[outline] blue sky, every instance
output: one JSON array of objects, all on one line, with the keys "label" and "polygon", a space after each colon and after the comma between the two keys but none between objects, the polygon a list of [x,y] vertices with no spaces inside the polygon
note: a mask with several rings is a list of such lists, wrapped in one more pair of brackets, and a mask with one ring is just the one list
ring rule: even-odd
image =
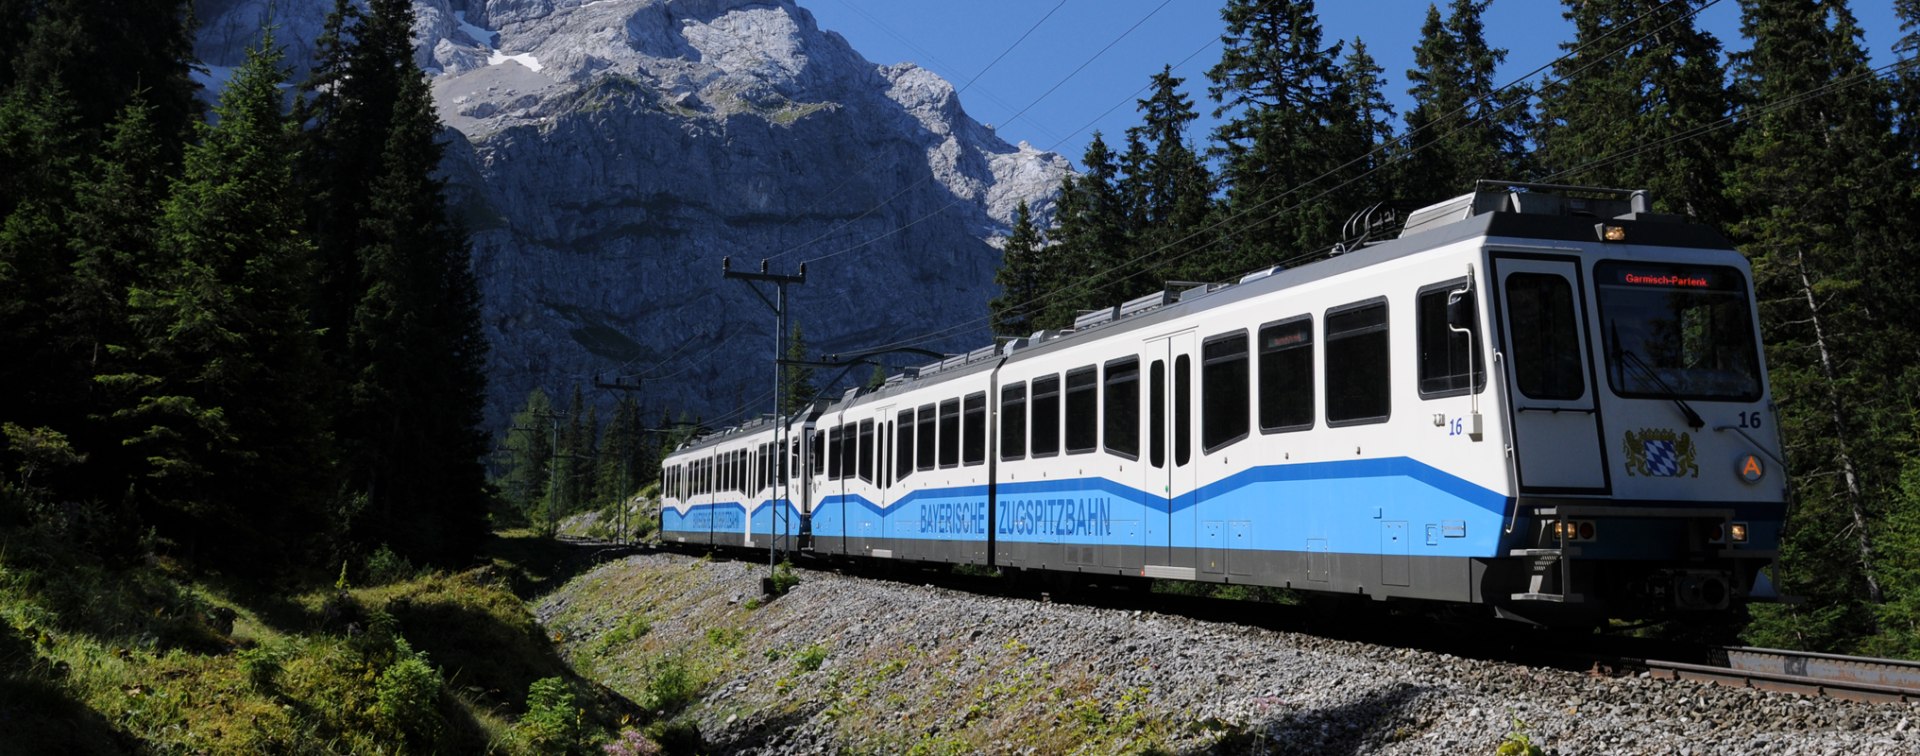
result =
[{"label": "blue sky", "polygon": [[[1102,131],[1113,146],[1127,127],[1138,124],[1134,103],[1150,76],[1171,63],[1204,116],[1189,138],[1204,142],[1212,104],[1205,96],[1205,71],[1219,59],[1219,0],[1065,0],[913,0],[800,0],[824,29],[839,32],[869,60],[883,64],[909,61],[937,72],[960,87],[974,80],[961,94],[962,104],[975,119],[995,126],[1002,138],[1062,153],[1077,164],[1094,129]],[[1388,76],[1387,94],[1402,115],[1410,104],[1405,77],[1428,3],[1408,0],[1321,1],[1317,6],[1327,41],[1362,39]],[[1571,25],[1562,18],[1562,3],[1546,0],[1494,0],[1485,17],[1490,43],[1509,51],[1498,78],[1504,84],[1560,56],[1559,43],[1572,38]],[[1889,0],[1850,3],[1867,32],[1867,43],[1877,63],[1890,63],[1898,26]],[[1717,35],[1728,49],[1740,49],[1738,0],[1720,0],[1698,17],[1702,26]],[[997,63],[989,64],[1031,28],[1033,33]]]}]

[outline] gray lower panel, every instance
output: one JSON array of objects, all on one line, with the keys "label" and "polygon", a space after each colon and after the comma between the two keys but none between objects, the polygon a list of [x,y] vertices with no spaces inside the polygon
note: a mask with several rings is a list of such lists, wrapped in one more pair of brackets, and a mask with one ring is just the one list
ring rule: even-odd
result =
[{"label": "gray lower panel", "polygon": [[848,538],[849,550],[845,551],[815,549],[824,553],[845,553],[852,556],[881,556],[895,559],[962,564],[988,564],[988,547],[984,541],[949,541],[883,538]]},{"label": "gray lower panel", "polygon": [[[1489,562],[1477,558],[1394,556],[1316,552],[1285,552],[1125,546],[1096,546],[1003,542],[996,545],[995,564],[1005,567],[1112,575],[1138,576],[1266,586],[1383,598],[1406,598],[1467,603],[1503,600],[1519,577],[1489,574]],[[866,548],[854,555],[870,554],[875,550],[889,550],[895,559],[971,564],[987,564],[984,541],[932,541],[858,538]]]}]

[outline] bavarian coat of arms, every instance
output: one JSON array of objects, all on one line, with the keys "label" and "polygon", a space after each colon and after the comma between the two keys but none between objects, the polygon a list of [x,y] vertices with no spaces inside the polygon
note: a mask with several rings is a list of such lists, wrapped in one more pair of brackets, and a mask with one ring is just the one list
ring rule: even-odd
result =
[{"label": "bavarian coat of arms", "polygon": [[1637,432],[1629,431],[1624,434],[1623,447],[1627,462],[1626,467],[1628,474],[1649,477],[1677,477],[1683,475],[1697,478],[1699,473],[1694,445],[1688,433],[1662,429],[1643,429]]}]

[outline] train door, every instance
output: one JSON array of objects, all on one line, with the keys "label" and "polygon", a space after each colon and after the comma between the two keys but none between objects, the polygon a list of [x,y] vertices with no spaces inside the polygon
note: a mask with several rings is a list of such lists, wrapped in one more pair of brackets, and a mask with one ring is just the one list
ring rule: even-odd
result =
[{"label": "train door", "polygon": [[871,478],[872,506],[883,512],[891,512],[889,508],[893,501],[887,476],[890,467],[886,441],[889,437],[887,419],[893,417],[891,404],[878,409],[873,420],[863,421],[860,430],[859,444],[860,468]]},{"label": "train door", "polygon": [[1502,355],[1513,434],[1512,443],[1521,493],[1605,493],[1610,488],[1592,370],[1583,281],[1577,257],[1495,254],[1493,261],[1503,323]]},{"label": "train door", "polygon": [[[1194,356],[1196,337],[1193,331],[1147,340],[1143,353],[1146,359],[1149,402],[1147,464],[1143,468],[1147,479],[1143,487],[1148,513],[1144,530],[1145,562],[1143,573],[1149,577],[1188,579],[1194,578],[1197,465],[1194,407],[1197,366]],[[1154,510],[1164,506],[1164,514]]]}]

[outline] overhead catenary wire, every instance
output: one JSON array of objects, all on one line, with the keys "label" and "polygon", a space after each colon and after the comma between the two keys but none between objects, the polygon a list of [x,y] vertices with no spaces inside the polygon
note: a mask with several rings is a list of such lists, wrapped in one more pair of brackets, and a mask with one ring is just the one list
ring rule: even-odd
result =
[{"label": "overhead catenary wire", "polygon": [[[1096,282],[1114,270],[1140,262],[1239,220],[1280,200],[1295,194],[1361,161],[1382,153],[1397,143],[1405,141],[1465,111],[1470,103],[1423,127],[1401,134],[1360,156],[1271,197],[1213,222],[1184,236],[1138,254],[1121,264],[1045,293],[1020,304],[1031,306],[1055,297],[1080,291],[1100,291],[1119,282],[1115,281]],[[1692,0],[1669,0],[1652,10],[1570,50],[1496,89],[1489,96],[1496,96],[1577,55],[1675,4]],[[1369,176],[1434,144],[1430,143],[1394,156],[1372,168],[1300,201],[1273,211],[1259,220],[1271,220]],[[931,332],[904,338],[885,344],[881,348],[919,344],[975,328],[990,321],[990,316],[980,316]],[[1610,57],[1716,5],[1721,0],[1710,0],[1696,8],[1689,6],[1689,10],[1657,28],[1613,49],[1606,57]],[[1154,263],[1148,269],[1155,269],[1178,262],[1208,249],[1230,237],[1234,230],[1177,255]],[[1457,122],[1439,136],[1443,137],[1503,112],[1518,101],[1508,103],[1468,121]],[[1278,262],[1283,267],[1324,253],[1316,249]],[[1549,82],[1558,83],[1595,65],[1597,60]]]},{"label": "overhead catenary wire", "polygon": [[[1034,107],[1046,99],[1117,44],[1123,40],[1172,2],[1172,0],[1163,0],[1160,4],[1087,59],[1043,93],[1031,101],[1003,123],[1011,123],[1023,116]],[[930,171],[918,180],[893,194],[854,218],[806,241],[789,247],[767,257],[770,261],[778,259],[818,242],[831,235],[837,230],[867,217],[885,207],[901,196],[933,180],[934,174]]]},{"label": "overhead catenary wire", "polygon": [[[818,234],[811,238],[768,256],[768,260],[778,260],[798,250],[812,245],[830,236],[839,229],[865,218],[890,204],[900,196],[932,180],[933,174],[929,172],[922,178],[905,188],[893,194],[854,218]],[[1062,1],[1036,21],[1018,38],[954,93],[956,97],[1021,44],[1065,4],[1066,0]],[[836,196],[840,190],[857,178],[867,174],[867,170],[886,153],[877,150],[855,171],[850,173],[826,192],[816,197],[802,214],[811,210],[827,199]],[[843,0],[843,4],[859,13],[915,50],[920,49],[854,5]]]},{"label": "overhead catenary wire", "polygon": [[[809,263],[827,259],[870,246],[875,243],[943,212],[947,209],[961,202],[965,197],[957,197],[932,212],[921,216],[900,227],[889,230],[878,235],[807,260]],[[1152,86],[1151,82],[1137,89],[1126,98],[1120,101],[1083,126],[1045,148],[1050,152],[1066,141],[1090,128],[1115,110],[1130,102],[1137,102],[1137,98]],[[1173,66],[1177,68],[1183,65],[1218,42],[1218,37],[1213,37]]]}]

